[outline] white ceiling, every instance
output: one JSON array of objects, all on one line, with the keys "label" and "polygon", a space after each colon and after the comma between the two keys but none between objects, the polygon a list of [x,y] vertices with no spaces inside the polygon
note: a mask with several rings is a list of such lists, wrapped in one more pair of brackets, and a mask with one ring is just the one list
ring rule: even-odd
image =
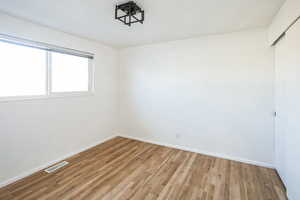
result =
[{"label": "white ceiling", "polygon": [[202,35],[231,32],[240,30],[267,26],[270,22],[285,0],[180,0],[135,0],[145,11],[145,22],[143,25],[139,24],[135,24],[131,27],[125,26],[121,22],[114,20],[114,6],[125,1],[109,0],[9,0],[0,0],[0,10],[6,13],[67,32],[99,41],[117,47],[122,47],[187,38]]}]

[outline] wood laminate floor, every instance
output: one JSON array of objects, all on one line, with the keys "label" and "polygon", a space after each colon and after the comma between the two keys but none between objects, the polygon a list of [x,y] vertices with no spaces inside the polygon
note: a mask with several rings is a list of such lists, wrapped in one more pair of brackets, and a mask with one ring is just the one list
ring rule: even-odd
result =
[{"label": "wood laminate floor", "polygon": [[119,137],[113,139],[72,157],[66,160],[71,163],[52,174],[48,174],[42,171],[36,173],[4,188],[0,189],[0,199],[10,200],[45,199],[57,200],[64,199],[83,199],[88,200],[93,199],[116,200],[123,199],[146,200],[155,199],[164,200],[168,199],[173,200],[177,199],[200,200],[286,200],[284,190],[274,170],[203,155],[156,145]]}]

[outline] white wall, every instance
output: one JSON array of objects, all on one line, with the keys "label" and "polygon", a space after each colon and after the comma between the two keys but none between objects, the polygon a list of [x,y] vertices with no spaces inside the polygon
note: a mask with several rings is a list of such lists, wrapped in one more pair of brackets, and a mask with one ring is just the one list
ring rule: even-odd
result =
[{"label": "white wall", "polygon": [[95,53],[95,86],[96,92],[94,96],[36,100],[11,102],[7,103],[0,102],[0,185],[12,181],[14,177],[25,175],[29,172],[54,160],[62,158],[70,153],[79,151],[104,139],[112,136],[117,126],[118,106],[117,100],[118,90],[118,52],[112,48],[104,46],[95,42],[83,39],[50,29],[13,18],[0,13],[0,33],[7,34],[75,49]]},{"label": "white wall", "polygon": [[[202,152],[264,165],[271,165],[273,156],[273,75],[273,51],[267,46],[267,31],[262,29],[229,34],[203,37],[192,39],[124,49],[120,52],[95,42],[73,36],[11,17],[0,13],[0,33],[95,53],[95,67],[96,91],[95,96],[8,102],[0,102],[0,185],[11,181],[48,163],[85,148],[113,135],[117,131],[124,135],[187,148]],[[120,124],[117,128],[119,114]]]},{"label": "white wall", "polygon": [[175,145],[185,148],[220,156],[269,166],[273,164],[274,138],[274,122],[273,113],[274,103],[273,84],[274,78],[273,51],[268,45],[267,30],[259,29],[258,30],[248,31],[222,35],[218,35],[152,45],[128,48],[121,51],[120,56],[120,109],[121,121],[120,130],[121,134],[145,140],[154,141],[160,143]]}]

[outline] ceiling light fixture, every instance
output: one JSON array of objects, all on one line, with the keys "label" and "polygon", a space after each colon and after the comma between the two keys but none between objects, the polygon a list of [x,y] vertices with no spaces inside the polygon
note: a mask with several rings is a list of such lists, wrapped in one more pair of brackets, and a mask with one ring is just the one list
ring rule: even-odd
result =
[{"label": "ceiling light fixture", "polygon": [[118,5],[116,5],[115,12],[115,19],[116,19],[122,22],[126,25],[131,26],[131,24],[140,22],[139,23],[143,24],[144,20],[144,10],[141,9],[135,2],[131,1],[129,1],[129,2]]}]

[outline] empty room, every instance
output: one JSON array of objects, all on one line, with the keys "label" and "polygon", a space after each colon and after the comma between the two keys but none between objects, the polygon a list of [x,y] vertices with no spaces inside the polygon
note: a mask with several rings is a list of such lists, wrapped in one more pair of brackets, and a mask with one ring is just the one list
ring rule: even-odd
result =
[{"label": "empty room", "polygon": [[300,0],[117,0],[0,0],[0,200],[176,200],[300,200]]}]

